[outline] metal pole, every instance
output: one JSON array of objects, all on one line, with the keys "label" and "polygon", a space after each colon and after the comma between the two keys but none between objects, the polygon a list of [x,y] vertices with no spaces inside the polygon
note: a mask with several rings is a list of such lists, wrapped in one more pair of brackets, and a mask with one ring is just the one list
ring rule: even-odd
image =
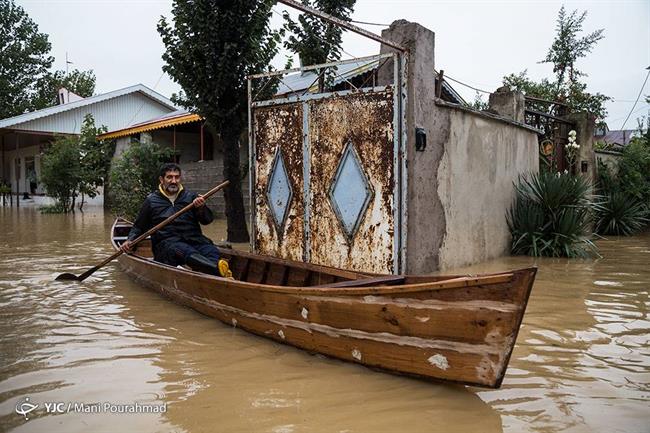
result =
[{"label": "metal pole", "polygon": [[[17,194],[16,199],[16,203],[17,207],[19,207],[20,183],[20,174],[22,168],[22,164],[20,164],[20,167],[15,167],[16,171],[15,175],[16,187]],[[19,162],[20,161],[19,150],[19,136],[17,132],[16,133],[16,158]],[[14,161],[14,166],[16,165]]]},{"label": "metal pole", "polygon": [[204,123],[201,123],[200,132],[200,160],[203,161],[204,159]]},{"label": "metal pole", "polygon": [[407,49],[398,44],[373,33],[353,25],[348,22],[335,17],[300,3],[293,0],[278,0],[278,2],[294,8],[301,11],[318,17],[324,20],[341,27],[361,35],[378,42],[396,49],[402,52],[406,52]]}]

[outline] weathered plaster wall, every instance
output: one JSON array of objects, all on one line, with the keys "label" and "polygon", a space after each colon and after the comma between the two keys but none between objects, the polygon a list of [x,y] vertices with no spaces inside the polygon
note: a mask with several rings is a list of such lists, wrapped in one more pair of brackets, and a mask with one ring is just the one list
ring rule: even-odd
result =
[{"label": "weathered plaster wall", "polygon": [[[596,161],[600,161],[608,167],[610,173],[614,175],[618,173],[619,168],[618,167],[619,160],[621,159],[622,154],[618,152],[604,151],[594,151]],[[598,173],[598,165],[596,162],[596,170]]]},{"label": "weathered plaster wall", "polygon": [[[437,173],[439,164],[449,132],[449,121],[444,112],[437,116],[431,115],[436,112],[434,60],[435,36],[433,32],[418,24],[403,20],[399,20],[392,23],[390,27],[382,32],[382,36],[408,48],[406,125],[407,137],[407,218],[406,273],[430,272],[437,269],[439,259],[438,255],[445,231],[445,214],[436,191]],[[427,146],[424,151],[415,152],[415,131],[417,127],[425,129],[427,136]],[[381,53],[392,52],[392,49],[382,45]],[[386,71],[393,71],[390,66]]]},{"label": "weathered plaster wall", "polygon": [[439,268],[443,269],[466,265],[509,254],[510,236],[506,221],[506,213],[514,197],[514,183],[520,174],[538,171],[537,136],[532,131],[475,113],[446,107],[438,107],[448,111],[450,133],[444,149],[437,175],[437,192],[445,211],[446,231],[439,255]]},{"label": "weathered plaster wall", "polygon": [[[586,112],[582,112],[569,115],[568,119],[576,123],[576,141],[580,146],[578,155],[576,159],[576,172],[587,178],[593,185],[597,179],[597,169],[596,158],[593,146],[594,142],[595,120],[594,116]],[[583,164],[586,164],[586,171],[583,171]]]},{"label": "weathered plaster wall", "polygon": [[[454,108],[435,99],[434,57],[435,39],[434,33],[416,23],[400,20],[382,32],[382,36],[408,47],[408,101],[406,109],[408,142],[406,152],[407,166],[407,244],[406,273],[425,273],[477,262],[509,253],[510,236],[505,217],[514,197],[513,184],[520,173],[538,170],[537,136],[534,130],[502,116],[475,112],[467,109]],[[415,131],[416,127],[423,128],[427,136],[427,145],[424,151],[415,151]],[[511,111],[518,112],[520,107],[515,104]],[[389,48],[382,46],[382,52],[391,52]],[[380,81],[386,82],[390,77],[382,78],[380,70]]]}]

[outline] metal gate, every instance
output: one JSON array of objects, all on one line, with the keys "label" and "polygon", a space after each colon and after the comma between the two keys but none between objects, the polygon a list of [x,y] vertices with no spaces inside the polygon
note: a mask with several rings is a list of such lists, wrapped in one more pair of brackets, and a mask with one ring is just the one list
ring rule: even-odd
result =
[{"label": "metal gate", "polygon": [[[405,215],[403,203],[405,198],[404,163],[403,105],[405,96],[402,66],[404,60],[399,54],[385,54],[366,58],[252,76],[249,80],[249,120],[252,248],[254,252],[319,264],[369,272],[396,273],[401,271],[402,248],[405,244]],[[251,82],[257,79],[265,79],[276,84],[281,81],[286,94],[279,98],[256,101],[252,93],[253,88],[264,88]],[[316,79],[300,93],[287,85],[293,71],[293,85],[305,76]],[[392,68],[388,85],[377,85],[378,72],[382,68]],[[328,82],[334,91],[323,92],[324,76],[335,67],[337,76],[329,75]]]}]

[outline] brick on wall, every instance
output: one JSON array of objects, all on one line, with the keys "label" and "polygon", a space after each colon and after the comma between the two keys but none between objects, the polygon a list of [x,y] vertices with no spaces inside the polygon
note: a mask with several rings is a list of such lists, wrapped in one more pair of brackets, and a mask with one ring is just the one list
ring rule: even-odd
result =
[{"label": "brick on wall", "polygon": [[[186,189],[199,193],[205,192],[222,182],[223,178],[223,165],[222,160],[218,159],[212,161],[194,162],[181,164],[182,172],[183,184]],[[208,207],[213,211],[216,218],[225,218],[225,204],[223,192],[219,192],[208,200]],[[249,202],[250,196],[249,192],[248,177],[246,177],[242,183],[242,188],[246,213],[249,214]]]}]

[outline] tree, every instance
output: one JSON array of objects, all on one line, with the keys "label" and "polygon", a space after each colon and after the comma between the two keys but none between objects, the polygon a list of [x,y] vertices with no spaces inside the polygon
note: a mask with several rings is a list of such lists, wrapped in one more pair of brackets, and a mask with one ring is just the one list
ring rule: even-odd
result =
[{"label": "tree", "polygon": [[[284,14],[285,27],[290,33],[284,44],[286,48],[298,54],[303,65],[314,65],[339,60],[341,56],[342,28],[305,12],[298,17],[298,22],[293,21],[286,10]],[[357,0],[302,0],[303,4],[343,20],[348,21]]]},{"label": "tree", "polygon": [[580,76],[585,76],[587,75],[576,69],[575,63],[579,58],[583,58],[590,52],[595,44],[604,37],[603,33],[604,29],[597,30],[583,37],[579,38],[578,33],[582,31],[582,25],[588,13],[584,11],[579,16],[577,10],[572,11],[568,16],[563,5],[558,14],[556,29],[556,36],[548,52],[546,58],[540,63],[552,63],[554,67],[553,71],[556,75],[558,92],[561,92],[568,72],[568,86],[577,81]]},{"label": "tree", "polygon": [[245,242],[249,240],[242,195],[239,150],[240,146],[239,139],[247,125],[247,75],[270,69],[268,65],[279,49],[280,33],[271,30],[268,24],[274,0],[174,0],[172,12],[174,20],[171,24],[162,16],[157,28],[165,46],[163,58],[167,64],[162,68],[183,88],[185,99],[178,102],[185,107],[197,111],[219,133],[223,143],[224,169],[224,178],[231,181],[225,192],[228,240],[234,242]]},{"label": "tree", "polygon": [[48,71],[54,59],[49,54],[51,47],[47,34],[39,33],[37,25],[31,20],[22,7],[15,5],[13,0],[0,0],[0,119],[18,115],[34,108],[32,102],[37,91],[36,84],[48,75]]},{"label": "tree", "polygon": [[555,38],[545,58],[540,63],[553,63],[554,81],[544,78],[540,82],[536,82],[529,78],[525,70],[518,74],[511,74],[504,77],[503,83],[510,88],[538,98],[565,103],[575,112],[587,111],[595,115],[600,125],[608,113],[603,104],[611,98],[599,93],[590,93],[586,91],[586,85],[579,80],[587,75],[577,69],[576,62],[591,52],[596,43],[604,37],[602,28],[582,37],[578,37],[587,15],[586,11],[579,14],[576,9],[568,15],[563,5],[558,14]]},{"label": "tree", "polygon": [[56,71],[53,73],[49,73],[40,80],[37,86],[37,92],[32,105],[37,109],[59,104],[58,97],[58,90],[62,87],[82,97],[88,97],[93,95],[95,87],[96,79],[93,70],[81,71],[76,69],[66,75],[65,71]]},{"label": "tree", "polygon": [[82,195],[80,210],[83,210],[85,196],[92,198],[98,194],[98,188],[105,183],[112,154],[112,144],[108,142],[99,142],[96,136],[107,131],[106,127],[95,127],[93,116],[88,114],[84,119],[79,136],[62,136],[57,138],[46,150],[43,154],[41,179],[48,194],[56,199],[57,203],[61,210],[66,213],[74,210],[77,196]]},{"label": "tree", "polygon": [[112,211],[119,216],[134,220],[143,202],[149,193],[156,190],[158,186],[159,170],[161,163],[171,161],[174,151],[170,148],[163,148],[154,143],[143,143],[137,142],[130,145],[113,165],[110,170],[110,176]]},{"label": "tree", "polygon": [[92,115],[87,114],[84,119],[78,139],[78,143],[80,162],[80,180],[78,188],[82,198],[79,209],[83,211],[84,200],[86,196],[93,198],[97,196],[99,187],[103,186],[106,182],[112,156],[114,150],[111,142],[98,141],[97,136],[108,131],[106,126],[96,127]]},{"label": "tree", "polygon": [[41,163],[41,180],[49,196],[55,199],[57,208],[62,212],[67,213],[74,209],[74,204],[81,178],[81,172],[78,142],[77,138],[73,136],[63,136],[56,139],[47,149],[43,156]]}]

